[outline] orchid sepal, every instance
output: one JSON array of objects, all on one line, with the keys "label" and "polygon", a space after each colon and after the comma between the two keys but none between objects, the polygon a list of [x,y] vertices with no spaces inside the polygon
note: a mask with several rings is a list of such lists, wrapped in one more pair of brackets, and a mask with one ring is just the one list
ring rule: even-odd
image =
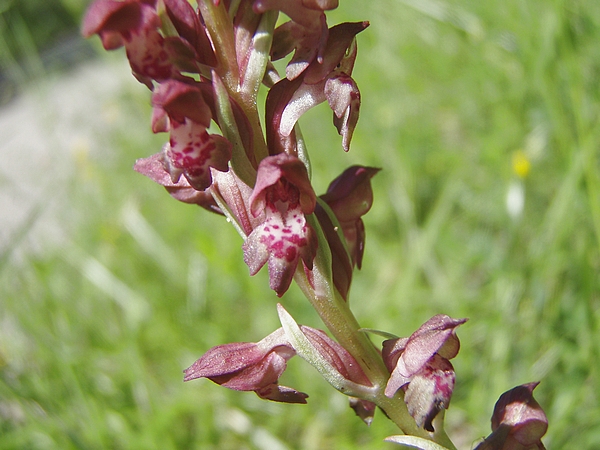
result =
[{"label": "orchid sepal", "polygon": [[[165,168],[164,155],[164,151],[145,158],[141,158],[135,161],[134,170],[139,173],[146,176],[155,182],[163,186],[172,197],[182,202],[190,204],[196,204],[212,212],[219,214],[223,214],[223,212],[215,202],[212,195],[208,190],[200,191],[193,188],[185,177],[181,177],[176,183],[173,182],[170,175]],[[212,169],[212,176],[222,172]]]},{"label": "orchid sepal", "polygon": [[209,189],[215,202],[219,208],[226,217],[229,223],[231,223],[234,228],[244,240],[247,236],[244,227],[237,216],[232,210],[228,202],[224,200],[224,199],[219,189],[214,189],[214,181],[213,184],[213,188]]}]

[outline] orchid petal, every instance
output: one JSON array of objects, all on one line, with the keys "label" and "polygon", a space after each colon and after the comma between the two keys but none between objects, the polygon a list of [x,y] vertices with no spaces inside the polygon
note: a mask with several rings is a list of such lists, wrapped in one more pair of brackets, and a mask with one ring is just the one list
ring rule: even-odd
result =
[{"label": "orchid petal", "polygon": [[344,74],[330,78],[325,82],[324,93],[334,114],[334,124],[342,138],[342,146],[345,151],[349,151],[350,142],[359,117],[360,104],[361,102],[360,93],[356,84],[350,76]]},{"label": "orchid petal", "polygon": [[456,327],[466,322],[467,319],[453,319],[446,315],[439,314],[433,317],[426,322],[414,333],[410,337],[405,350],[401,357],[405,365],[406,370],[403,374],[410,377],[421,369],[426,362],[450,339],[453,334]]},{"label": "orchid petal", "polygon": [[[108,0],[95,0],[87,10],[83,20],[82,31],[83,36],[87,38],[94,34],[111,33],[125,33],[132,29],[139,27],[141,19],[141,12],[142,4],[137,0],[126,0],[122,1]],[[108,48],[105,45],[105,49],[113,49],[116,47]]]}]

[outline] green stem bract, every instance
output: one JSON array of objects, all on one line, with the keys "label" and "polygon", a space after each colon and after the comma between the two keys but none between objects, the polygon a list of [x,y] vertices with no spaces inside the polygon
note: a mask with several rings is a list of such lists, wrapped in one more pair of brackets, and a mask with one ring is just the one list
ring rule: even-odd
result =
[{"label": "green stem bract", "polygon": [[304,359],[316,369],[333,387],[344,394],[356,397],[368,397],[372,396],[373,387],[359,384],[345,378],[319,351],[310,341],[289,313],[285,310],[281,304],[278,304],[278,311],[281,323],[284,330],[297,355]]},{"label": "green stem bract", "polygon": [[274,30],[278,15],[277,11],[268,11],[262,15],[257,28],[253,36],[251,50],[246,65],[240,87],[241,94],[246,100],[246,97],[256,103],[257,94],[262,83],[268,62],[270,61],[270,54]]},{"label": "green stem bract", "polygon": [[257,163],[269,155],[267,147],[264,139],[257,108],[257,100],[258,92],[265,74],[266,68],[269,61],[274,29],[277,21],[278,11],[268,11],[262,15],[258,26],[253,37],[252,48],[243,74],[243,78],[238,92],[231,94],[235,98],[239,98],[239,102],[247,117],[254,132],[253,141],[253,147],[254,153]]}]

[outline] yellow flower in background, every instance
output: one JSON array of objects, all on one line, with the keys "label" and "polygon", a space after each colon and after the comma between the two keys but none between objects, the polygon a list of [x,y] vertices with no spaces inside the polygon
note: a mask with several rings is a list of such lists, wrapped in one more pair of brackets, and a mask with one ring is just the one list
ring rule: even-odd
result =
[{"label": "yellow flower in background", "polygon": [[514,172],[519,178],[523,178],[527,177],[531,167],[531,163],[525,154],[522,150],[518,150],[513,153],[512,162],[512,167]]}]

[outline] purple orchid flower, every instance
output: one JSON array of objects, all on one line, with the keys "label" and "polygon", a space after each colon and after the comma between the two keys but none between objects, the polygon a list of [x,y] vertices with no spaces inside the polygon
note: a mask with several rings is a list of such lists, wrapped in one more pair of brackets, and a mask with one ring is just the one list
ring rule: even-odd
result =
[{"label": "purple orchid flower", "polygon": [[342,145],[345,151],[349,150],[351,138],[358,119],[360,104],[360,93],[351,76],[356,54],[355,36],[369,25],[367,21],[356,23],[345,23],[332,27],[329,31],[329,37],[324,52],[322,61],[315,60],[297,77],[293,79],[284,78],[272,87],[267,98],[267,141],[270,153],[275,154],[282,152],[296,154],[294,126],[303,113],[326,100],[334,113],[334,123],[342,137]]},{"label": "purple orchid flower", "polygon": [[352,166],[331,182],[326,193],[319,198],[330,208],[340,226],[343,237],[341,237],[338,228],[320,204],[315,212],[328,242],[332,255],[333,282],[343,298],[347,298],[352,278],[354,266],[361,268],[365,242],[365,231],[363,222],[361,217],[369,211],[373,202],[373,195],[370,180],[380,169],[359,166]]},{"label": "purple orchid flower", "polygon": [[264,220],[247,238],[243,246],[244,258],[252,276],[268,261],[271,288],[280,296],[288,289],[300,259],[310,271],[316,252],[317,240],[313,230],[306,221],[305,215],[313,213],[316,203],[316,196],[309,181],[306,167],[298,158],[285,154],[264,158],[259,165],[256,184],[249,200],[251,213],[255,218],[264,213]]},{"label": "purple orchid flower", "polygon": [[[307,394],[295,390],[277,383],[287,366],[287,361],[296,355],[296,351],[289,341],[283,328],[280,328],[256,343],[231,343],[213,347],[184,372],[184,382],[199,378],[207,378],[216,383],[234,390],[253,391],[261,398],[278,402],[293,403],[306,403]],[[323,331],[305,326],[300,326],[301,331],[319,353],[319,358],[332,366],[344,379],[367,386],[372,385],[354,358],[341,346],[326,335]]]},{"label": "purple orchid flower", "polygon": [[203,377],[228,388],[243,391],[254,391],[262,398],[275,401],[290,403],[306,403],[307,395],[290,388],[278,385],[277,381],[286,368],[288,360],[296,354],[286,338],[284,331],[280,328],[257,343],[235,343],[220,345],[212,348],[185,371],[184,382]]},{"label": "purple orchid flower", "polygon": [[401,387],[405,392],[405,398],[410,414],[414,417],[417,424],[424,427],[428,431],[434,431],[432,421],[441,410],[448,408],[454,386],[455,378],[454,370],[449,360],[456,356],[461,346],[455,332],[456,328],[468,319],[453,319],[446,315],[436,315],[430,319],[408,338],[393,339],[384,341],[382,355],[385,363],[391,374],[385,389],[385,396],[392,398]]},{"label": "purple orchid flower", "polygon": [[156,10],[155,1],[129,0],[120,1],[110,0],[97,0],[89,8],[83,21],[82,34],[87,37],[98,33],[105,49],[112,50],[124,46],[133,72],[137,79],[152,90],[153,86],[152,80],[161,81],[169,79],[184,79],[182,72],[198,72],[201,64],[211,66],[215,64],[215,56],[203,26],[187,0],[169,0],[164,2],[167,15],[180,36],[165,36],[161,31],[161,19]]},{"label": "purple orchid flower", "polygon": [[[208,133],[207,129],[213,116],[212,109],[206,102],[201,88],[211,86],[198,83],[189,83],[176,80],[169,80],[158,85],[152,96],[153,108],[152,127],[154,132],[170,131],[170,139],[163,149],[161,158],[164,169],[170,176],[173,184],[178,184],[181,174],[186,178],[190,186],[199,191],[204,190],[212,184],[211,167],[224,172],[229,170],[228,163],[231,157],[231,143],[222,136]],[[143,171],[145,164],[138,164],[141,173],[149,175]]]},{"label": "purple orchid flower", "polygon": [[492,434],[477,446],[476,450],[545,450],[541,439],[548,429],[548,420],[540,405],[533,397],[533,391],[540,382],[533,382],[516,387],[501,395],[494,408],[492,419]]}]

